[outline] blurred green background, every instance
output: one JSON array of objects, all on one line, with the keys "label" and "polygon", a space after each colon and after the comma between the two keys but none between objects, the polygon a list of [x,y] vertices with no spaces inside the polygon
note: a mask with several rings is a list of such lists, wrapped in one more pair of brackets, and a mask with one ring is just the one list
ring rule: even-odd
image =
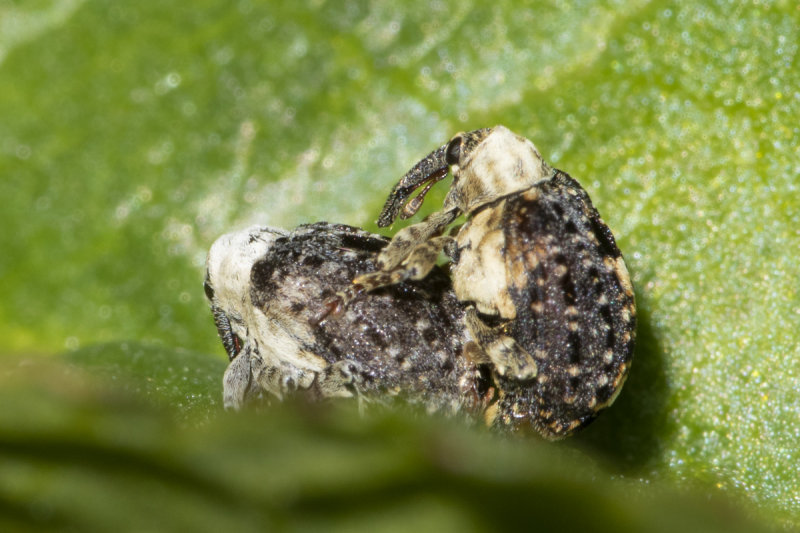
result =
[{"label": "blurred green background", "polygon": [[[479,530],[499,525],[570,525],[626,531],[704,525],[722,530],[800,526],[800,298],[798,287],[800,237],[798,4],[787,1],[384,2],[311,0],[304,2],[118,2],[95,0],[0,1],[0,528],[175,529],[339,527],[402,530],[435,524],[445,530]],[[456,425],[384,412],[363,420],[349,410],[283,406],[266,413],[226,416],[218,411],[225,359],[200,288],[206,249],[219,234],[255,222],[285,227],[323,219],[371,228],[389,189],[410,165],[456,132],[500,123],[533,140],[546,160],[580,180],[615,233],[633,278],[641,317],[636,358],[628,383],[614,407],[580,436],[551,446],[530,438],[507,441]],[[442,200],[444,185],[426,203],[427,213]]]}]

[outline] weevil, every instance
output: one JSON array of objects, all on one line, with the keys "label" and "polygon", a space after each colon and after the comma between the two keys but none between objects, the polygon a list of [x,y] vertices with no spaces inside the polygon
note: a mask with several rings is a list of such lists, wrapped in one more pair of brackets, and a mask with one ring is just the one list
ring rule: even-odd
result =
[{"label": "weevil", "polygon": [[453,294],[448,275],[435,267],[423,280],[401,283],[365,295],[342,311],[318,305],[329,300],[355,277],[376,270],[375,254],[385,247],[389,240],[351,226],[322,223],[301,226],[292,231],[266,227],[254,227],[220,236],[208,252],[205,290],[222,343],[231,361],[223,377],[225,408],[238,409],[248,403],[301,395],[313,401],[354,396],[361,402],[386,404],[398,400],[443,414],[483,412],[491,395],[487,376],[472,362],[461,355],[468,340],[463,324],[465,307]]},{"label": "weevil", "polygon": [[[352,290],[338,295],[347,306],[369,291],[430,276],[442,250],[449,256],[453,288],[458,299],[468,305],[463,319],[471,339],[464,347],[469,359],[489,367],[497,387],[496,398],[484,413],[488,425],[516,428],[531,426],[546,438],[557,439],[571,434],[590,423],[600,411],[615,401],[631,366],[636,328],[636,310],[632,284],[623,258],[609,227],[605,224],[583,187],[566,173],[547,164],[532,142],[501,126],[460,133],[420,161],[393,187],[377,223],[381,228],[417,213],[431,187],[452,172],[452,181],[441,210],[399,231],[377,257],[378,271],[356,276]],[[447,228],[461,215],[467,216],[464,224],[447,233]]]}]

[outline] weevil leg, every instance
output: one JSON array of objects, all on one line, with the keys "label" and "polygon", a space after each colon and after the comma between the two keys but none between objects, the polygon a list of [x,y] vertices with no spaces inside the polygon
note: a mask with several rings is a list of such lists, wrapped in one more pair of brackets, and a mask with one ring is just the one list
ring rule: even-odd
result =
[{"label": "weevil leg", "polygon": [[312,378],[307,370],[297,368],[287,362],[270,362],[273,358],[268,355],[266,357],[255,349],[250,358],[250,368],[251,382],[258,385],[260,389],[267,392],[281,401],[290,396],[300,389],[305,388],[304,383]]},{"label": "weevil leg", "polygon": [[491,362],[494,368],[500,376],[519,381],[525,381],[536,377],[538,370],[536,362],[530,354],[513,339],[505,334],[500,328],[494,328],[487,326],[479,316],[473,307],[466,311],[465,322],[470,333],[475,341],[482,349]]},{"label": "weevil leg", "polygon": [[394,269],[406,260],[415,248],[434,237],[442,234],[446,228],[459,215],[456,209],[442,211],[431,214],[426,219],[419,223],[411,225],[399,231],[390,242],[380,253],[377,260],[378,268],[385,271]]},{"label": "weevil leg", "polygon": [[409,279],[424,279],[435,265],[439,255],[445,247],[453,238],[449,236],[436,236],[415,246],[400,265],[390,270],[381,270],[359,276],[354,280],[355,286],[367,291],[390,285],[397,284]]},{"label": "weevil leg", "polygon": [[230,410],[239,410],[243,405],[251,383],[251,377],[250,352],[249,347],[245,347],[229,365],[224,373],[223,382],[223,404],[225,409]]},{"label": "weevil leg", "polygon": [[465,343],[463,347],[462,354],[466,359],[476,365],[482,365],[491,364],[492,360],[488,356],[481,346],[476,341],[470,341]]},{"label": "weevil leg", "polygon": [[443,250],[446,256],[450,259],[453,264],[459,263],[460,251],[458,247],[457,236],[457,231],[452,231],[448,234],[452,237],[447,242],[446,240]]},{"label": "weevil leg", "polygon": [[441,235],[447,227],[458,215],[456,208],[431,214],[423,221],[400,230],[378,256],[377,261],[378,271],[356,277],[351,286],[342,291],[337,292],[336,296],[326,301],[320,311],[312,318],[312,324],[317,326],[332,314],[339,314],[355,299],[363,292],[400,283],[408,279],[422,279],[430,272],[443,248],[455,249],[453,237]]},{"label": "weevil leg", "polygon": [[345,397],[351,397],[356,396],[360,398],[365,380],[365,370],[364,366],[357,362],[350,360],[342,360],[330,365],[321,373],[317,377],[316,383],[319,394],[324,398]]}]

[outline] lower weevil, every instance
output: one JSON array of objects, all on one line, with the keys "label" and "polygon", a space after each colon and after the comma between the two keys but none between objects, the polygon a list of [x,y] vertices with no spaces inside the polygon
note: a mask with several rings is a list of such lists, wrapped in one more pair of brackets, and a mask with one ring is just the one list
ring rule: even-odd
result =
[{"label": "lower weevil", "polygon": [[486,407],[490,384],[473,362],[462,357],[463,346],[468,340],[463,326],[464,306],[453,294],[448,276],[437,268],[423,280],[403,283],[365,295],[342,311],[318,306],[349,285],[354,276],[376,270],[375,254],[388,244],[388,239],[348,226],[316,222],[289,231],[259,226],[221,236],[212,246],[208,256],[205,288],[222,342],[231,361],[224,377],[224,405],[236,409],[263,396],[280,399],[293,394],[319,400],[340,397],[357,397],[360,401],[384,404],[396,400],[446,414],[482,412]]}]

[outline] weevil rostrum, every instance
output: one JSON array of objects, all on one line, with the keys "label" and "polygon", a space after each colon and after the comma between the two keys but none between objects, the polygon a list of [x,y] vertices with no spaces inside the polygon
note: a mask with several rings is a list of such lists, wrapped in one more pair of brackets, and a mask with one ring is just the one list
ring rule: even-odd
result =
[{"label": "weevil rostrum", "polygon": [[375,256],[390,240],[349,226],[321,223],[301,226],[292,231],[263,227],[255,227],[221,236],[212,246],[208,255],[205,289],[223,345],[231,361],[224,375],[224,406],[235,409],[256,400],[300,395],[313,400],[352,396],[365,403],[387,404],[397,400],[434,412],[446,414],[482,412],[488,406],[484,400],[490,396],[488,374],[461,354],[468,339],[463,325],[465,306],[453,295],[448,274],[435,267],[423,280],[404,282],[364,295],[344,309],[320,308],[319,302],[329,301],[356,276],[376,270]]},{"label": "weevil rostrum", "polygon": [[[443,249],[450,258],[453,289],[458,299],[468,305],[463,320],[471,340],[464,347],[469,360],[490,369],[497,393],[483,415],[490,426],[517,428],[531,426],[546,438],[554,439],[568,436],[591,422],[598,413],[614,401],[625,380],[632,361],[636,323],[634,293],[626,266],[614,237],[580,184],[566,173],[547,165],[532,142],[501,126],[458,134],[415,165],[393,188],[377,223],[388,227],[397,217],[408,218],[418,211],[431,187],[452,171],[453,180],[441,210],[428,216],[424,221],[401,229],[377,257],[378,271],[357,276],[351,289],[338,295],[345,305],[354,305],[364,293],[411,280],[427,279]],[[466,223],[445,235],[446,229],[461,215],[466,215]],[[422,191],[411,199],[413,192],[422,186]]]}]

